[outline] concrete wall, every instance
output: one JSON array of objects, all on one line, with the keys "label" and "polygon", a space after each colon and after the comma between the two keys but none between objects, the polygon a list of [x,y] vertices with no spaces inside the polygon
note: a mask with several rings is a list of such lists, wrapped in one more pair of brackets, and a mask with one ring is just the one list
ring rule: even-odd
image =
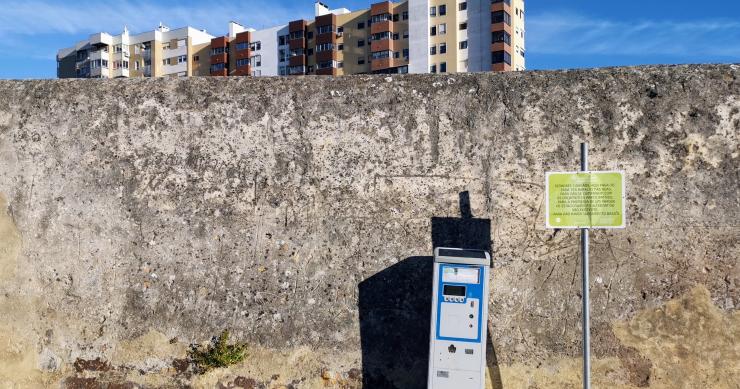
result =
[{"label": "concrete wall", "polygon": [[[0,387],[103,387],[109,383],[155,387],[324,387],[417,388],[425,383],[432,243],[492,246],[494,261],[490,310],[490,386],[509,388],[577,388],[580,371],[580,311],[578,233],[543,229],[543,172],[577,168],[579,140],[590,141],[592,169],[624,169],[628,178],[628,229],[592,232],[593,387],[640,388],[734,388],[740,385],[739,325],[740,183],[740,69],[736,66],[681,66],[498,74],[262,78],[0,81],[0,302]],[[244,364],[193,376],[183,359],[190,342],[204,342],[227,327],[250,348]],[[473,216],[461,219],[460,199]]]}]

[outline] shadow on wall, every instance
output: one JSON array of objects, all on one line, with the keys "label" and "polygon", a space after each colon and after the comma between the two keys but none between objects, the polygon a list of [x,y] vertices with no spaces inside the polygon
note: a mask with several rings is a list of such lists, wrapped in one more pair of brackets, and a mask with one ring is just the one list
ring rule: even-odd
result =
[{"label": "shadow on wall", "polygon": [[[359,283],[359,316],[362,354],[363,388],[426,388],[427,384],[433,267],[433,256],[417,256],[407,258]],[[469,192],[461,192],[460,197],[461,218],[441,217],[432,217],[432,247],[456,247],[491,251],[490,234],[491,230],[490,219],[473,218],[470,207]],[[487,347],[487,362],[494,388],[501,388],[501,381],[494,349],[489,335]]]}]

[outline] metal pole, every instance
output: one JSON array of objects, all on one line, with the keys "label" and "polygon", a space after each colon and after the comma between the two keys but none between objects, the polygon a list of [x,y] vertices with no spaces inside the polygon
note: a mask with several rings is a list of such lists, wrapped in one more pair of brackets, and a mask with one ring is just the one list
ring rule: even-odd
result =
[{"label": "metal pole", "polygon": [[[581,228],[581,242],[582,264],[582,316],[583,338],[583,389],[590,389],[590,324],[589,301],[589,228]],[[587,143],[581,143],[581,171],[588,171],[588,147]]]}]

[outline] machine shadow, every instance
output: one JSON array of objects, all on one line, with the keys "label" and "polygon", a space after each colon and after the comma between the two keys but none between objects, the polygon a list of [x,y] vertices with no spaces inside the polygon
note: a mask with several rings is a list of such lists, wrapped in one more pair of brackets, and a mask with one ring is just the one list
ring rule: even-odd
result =
[{"label": "machine shadow", "polygon": [[[433,256],[416,256],[407,258],[360,282],[358,298],[361,343],[363,388],[411,389],[427,387],[432,284],[433,280]],[[461,217],[432,217],[431,222],[433,247],[453,247],[491,251],[491,220],[472,217],[468,192],[461,192],[459,197]],[[487,362],[494,388],[501,388],[501,380],[495,352],[489,335],[487,347]]]},{"label": "machine shadow", "polygon": [[359,285],[359,314],[361,343],[363,388],[410,388],[426,388],[429,348],[429,340],[433,270],[433,256],[419,256],[407,258],[379,272],[363,281]]}]

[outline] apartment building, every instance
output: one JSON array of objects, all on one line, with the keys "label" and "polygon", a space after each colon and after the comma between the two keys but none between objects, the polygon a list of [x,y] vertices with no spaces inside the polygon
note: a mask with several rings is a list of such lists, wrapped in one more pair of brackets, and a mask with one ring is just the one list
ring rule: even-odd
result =
[{"label": "apartment building", "polygon": [[402,2],[378,2],[363,10],[351,11],[345,8],[331,9],[320,1],[314,4],[314,18],[310,20],[298,19],[279,26],[258,30],[233,22],[229,23],[227,35],[217,37],[190,27],[172,30],[162,25],[153,31],[131,36],[126,29],[118,36],[98,33],[70,48],[60,50],[57,57],[59,77],[92,77],[235,76],[338,75],[377,73],[444,73],[525,70],[524,0],[407,0]]},{"label": "apartment building", "polygon": [[[75,46],[60,50],[57,55],[57,73],[59,78],[99,78],[185,76],[209,75],[208,55],[202,55],[208,52],[208,47],[213,36],[203,31],[188,27],[171,30],[162,24],[153,31],[131,36],[126,28],[120,35],[112,35],[103,32],[91,35],[87,40],[78,42]],[[202,57],[205,63],[201,62]]]}]

